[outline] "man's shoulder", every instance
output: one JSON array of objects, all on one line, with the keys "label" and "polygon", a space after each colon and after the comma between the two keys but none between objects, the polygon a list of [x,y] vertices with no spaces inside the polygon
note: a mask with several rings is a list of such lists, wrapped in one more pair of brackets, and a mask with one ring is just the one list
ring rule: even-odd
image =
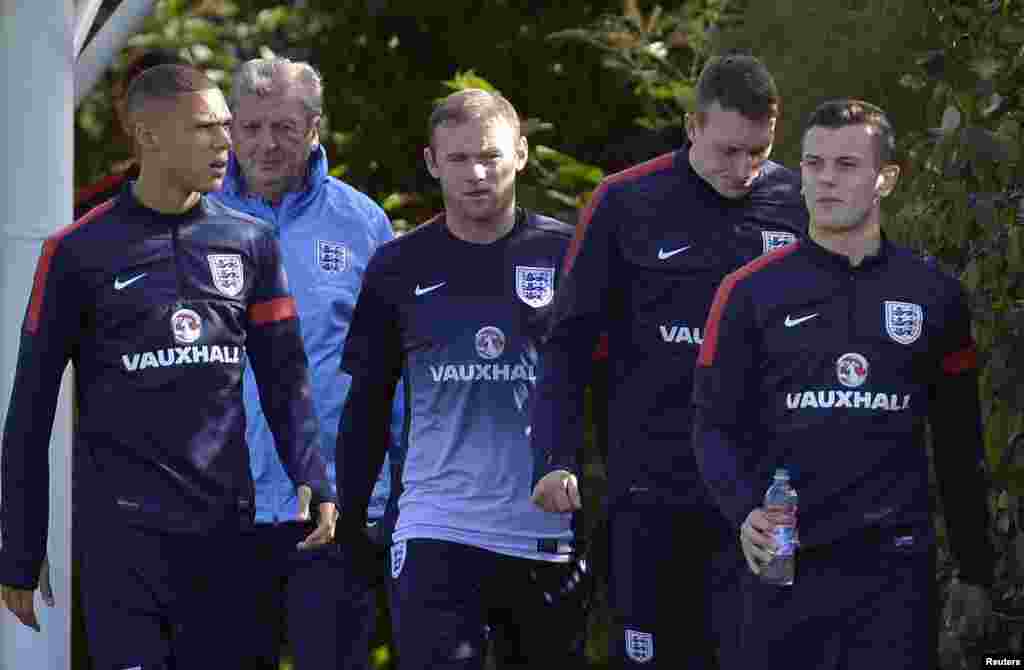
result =
[{"label": "man's shoulder", "polygon": [[567,242],[571,239],[574,233],[574,228],[568,224],[552,217],[531,211],[526,211],[526,224],[529,229],[538,233],[564,239]]},{"label": "man's shoulder", "polygon": [[400,269],[404,266],[421,263],[423,258],[442,258],[438,252],[446,237],[439,234],[441,228],[444,224],[442,216],[438,215],[422,223],[410,231],[382,243],[376,250],[370,263],[378,269]]},{"label": "man's shoulder", "polygon": [[803,266],[798,263],[799,252],[806,241],[800,239],[762,255],[748,262],[732,272],[723,280],[723,284],[727,282],[733,285],[742,284],[755,287],[764,284],[773,284],[781,274],[787,274],[795,270],[800,270]]},{"label": "man's shoulder", "polygon": [[273,233],[272,225],[260,218],[229,206],[219,197],[215,195],[204,195],[202,198],[207,216],[217,219],[222,218],[227,221],[254,225],[259,234]]},{"label": "man's shoulder", "polygon": [[386,216],[382,207],[367,194],[336,177],[328,176],[324,182],[324,193],[331,203],[336,206],[344,213],[350,213],[367,217],[378,218]]},{"label": "man's shoulder", "polygon": [[801,178],[799,173],[773,161],[768,161],[764,164],[760,177],[750,195],[751,204],[755,206],[771,206],[793,208],[805,212],[805,207],[801,187]]},{"label": "man's shoulder", "polygon": [[678,152],[674,151],[660,155],[638,164],[607,176],[601,181],[594,195],[606,195],[616,191],[632,192],[635,188],[659,183],[668,178],[674,179],[679,175],[676,162]]},{"label": "man's shoulder", "polygon": [[935,256],[899,244],[889,243],[888,251],[897,272],[902,281],[918,283],[926,286],[926,291],[943,292],[954,294],[960,294],[962,286],[959,280],[954,274],[952,269],[943,265]]}]

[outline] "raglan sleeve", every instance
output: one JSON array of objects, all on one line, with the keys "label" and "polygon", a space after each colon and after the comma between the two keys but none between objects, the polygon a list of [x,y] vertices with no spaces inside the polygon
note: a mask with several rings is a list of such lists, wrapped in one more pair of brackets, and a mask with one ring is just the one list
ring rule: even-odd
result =
[{"label": "raglan sleeve", "polygon": [[612,209],[607,192],[608,184],[604,183],[595,192],[579,219],[563,262],[548,330],[539,347],[540,371],[531,418],[531,446],[534,456],[533,484],[551,472],[562,469],[579,473],[577,459],[583,444],[585,389],[591,378],[595,346],[602,332],[607,330],[609,306],[613,291],[610,278],[616,271],[617,247]]},{"label": "raglan sleeve", "polygon": [[965,294],[958,283],[949,278],[951,297],[937,351],[932,359],[937,361],[929,391],[929,417],[935,468],[950,545],[959,566],[960,577],[963,581],[990,587],[993,579],[993,550],[988,533],[990,519],[987,501],[987,484],[985,478],[982,424],[978,384],[978,363],[976,347],[971,331],[971,317]]},{"label": "raglan sleeve", "polygon": [[75,278],[75,257],[59,238],[50,238],[45,243],[36,267],[29,305],[22,325],[16,371],[4,427],[0,469],[0,583],[24,589],[35,588],[46,551],[49,516],[49,446],[61,380],[64,371],[78,344],[83,306],[78,282]]},{"label": "raglan sleeve", "polygon": [[758,337],[752,303],[738,274],[734,273],[725,278],[718,288],[705,325],[705,334],[696,365],[693,395],[695,411],[692,445],[701,474],[719,508],[730,522],[739,527],[751,510],[758,506],[757,483],[759,479],[749,466],[750,454],[749,396],[757,384],[756,356]]},{"label": "raglan sleeve", "polygon": [[403,365],[403,352],[397,304],[388,297],[385,262],[379,249],[369,263],[353,316],[342,360],[342,367],[351,377],[351,385],[340,420],[336,448],[336,467],[339,492],[341,496],[342,522],[352,529],[365,525],[365,514],[374,485],[382,468],[391,435],[394,400]]},{"label": "raglan sleeve", "polygon": [[310,375],[295,302],[290,292],[278,242],[269,232],[256,239],[257,275],[248,310],[248,326],[246,344],[248,359],[253,368],[262,408],[273,436],[276,449],[289,477],[296,486],[306,484],[313,490],[314,502],[337,500],[327,477],[325,464],[318,448],[319,430],[313,407]]}]

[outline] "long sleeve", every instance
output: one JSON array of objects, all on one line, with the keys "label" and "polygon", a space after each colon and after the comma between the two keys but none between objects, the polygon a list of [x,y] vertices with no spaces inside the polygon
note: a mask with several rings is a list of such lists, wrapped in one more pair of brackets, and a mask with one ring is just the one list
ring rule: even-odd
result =
[{"label": "long sleeve", "polygon": [[289,477],[296,486],[307,484],[312,490],[316,501],[332,501],[336,499],[328,480],[324,463],[317,446],[319,432],[313,407],[310,376],[295,303],[288,291],[286,275],[281,261],[278,243],[271,236],[264,236],[261,256],[257,288],[248,310],[247,352],[255,376],[262,408],[273,436],[276,449]]},{"label": "long sleeve", "polygon": [[948,336],[943,338],[944,350],[940,352],[940,367],[929,390],[929,415],[936,472],[951,549],[960,567],[960,576],[966,582],[989,586],[993,578],[993,551],[987,531],[990,527],[987,501],[987,485],[981,468],[984,460],[976,349],[970,331],[970,315],[961,291],[952,310],[953,316],[948,322]]},{"label": "long sleeve", "polygon": [[558,469],[578,471],[577,459],[583,444],[585,390],[593,371],[592,355],[601,333],[606,330],[611,296],[609,278],[614,272],[615,246],[614,231],[605,196],[608,187],[605,183],[595,193],[580,218],[564,261],[548,334],[539,347],[541,370],[531,417],[531,447],[534,453],[534,484],[547,474]]},{"label": "long sleeve", "polygon": [[403,357],[396,306],[385,298],[380,282],[379,253],[370,261],[355,310],[341,366],[352,376],[351,387],[341,416],[336,447],[336,463],[338,487],[341,497],[342,523],[348,527],[362,526],[372,490],[383,465],[390,439],[394,438],[391,427],[396,389],[401,373]]},{"label": "long sleeve", "polygon": [[0,512],[0,583],[27,589],[36,587],[41,563],[46,552],[49,512],[49,445],[61,378],[76,346],[80,328],[81,305],[73,276],[72,257],[61,244],[57,236],[46,241],[36,269],[32,294],[22,329],[18,361],[3,436]]},{"label": "long sleeve", "polygon": [[726,278],[718,288],[705,327],[705,334],[696,366],[694,390],[695,416],[692,444],[700,472],[715,502],[729,521],[739,527],[752,509],[758,506],[757,484],[764,479],[751,468],[751,426],[747,424],[747,397],[751,390],[756,358],[757,340],[749,302],[737,288],[738,276],[734,273]]}]

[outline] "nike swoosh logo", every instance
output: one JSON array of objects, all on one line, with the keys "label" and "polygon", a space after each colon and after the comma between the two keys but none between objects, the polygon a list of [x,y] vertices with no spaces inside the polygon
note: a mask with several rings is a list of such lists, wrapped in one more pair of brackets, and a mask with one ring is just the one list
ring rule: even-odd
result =
[{"label": "nike swoosh logo", "polygon": [[146,276],[148,273],[143,273],[123,282],[116,278],[115,277],[114,288],[115,290],[119,291],[125,288]]},{"label": "nike swoosh logo", "polygon": [[819,315],[818,313],[814,313],[806,316],[795,319],[792,319],[788,314],[784,322],[786,327],[792,327],[800,324]]},{"label": "nike swoosh logo", "polygon": [[442,282],[437,284],[430,286],[422,288],[418,285],[415,287],[414,292],[416,296],[421,296],[437,289],[445,285],[447,282]]},{"label": "nike swoosh logo", "polygon": [[659,260],[665,260],[675,255],[685,251],[689,249],[693,245],[688,245],[671,251],[667,252],[659,248],[658,255],[657,255]]}]

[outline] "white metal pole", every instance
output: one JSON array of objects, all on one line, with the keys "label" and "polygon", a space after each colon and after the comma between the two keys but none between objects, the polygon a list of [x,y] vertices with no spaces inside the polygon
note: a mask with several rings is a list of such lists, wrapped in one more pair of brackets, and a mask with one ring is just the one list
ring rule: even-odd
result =
[{"label": "white metal pole", "polygon": [[[72,219],[73,121],[73,9],[72,0],[3,1],[0,17],[0,61],[3,119],[0,129],[0,155],[7,164],[0,178],[0,279],[0,422],[6,416],[15,369],[22,322],[43,238]],[[50,527],[48,549],[57,607],[47,608],[37,596],[35,605],[43,632],[37,633],[21,625],[7,610],[0,614],[0,667],[4,670],[67,670],[70,666],[70,526],[71,422],[70,373],[66,374],[50,447]]]},{"label": "white metal pole", "polygon": [[74,103],[76,108],[93,87],[112,62],[129,37],[138,31],[144,20],[152,11],[157,0],[123,0],[92,40],[74,66]]},{"label": "white metal pole", "polygon": [[76,60],[80,53],[87,37],[92,27],[99,9],[102,4],[103,0],[78,0],[75,9],[75,14],[73,52]]}]

